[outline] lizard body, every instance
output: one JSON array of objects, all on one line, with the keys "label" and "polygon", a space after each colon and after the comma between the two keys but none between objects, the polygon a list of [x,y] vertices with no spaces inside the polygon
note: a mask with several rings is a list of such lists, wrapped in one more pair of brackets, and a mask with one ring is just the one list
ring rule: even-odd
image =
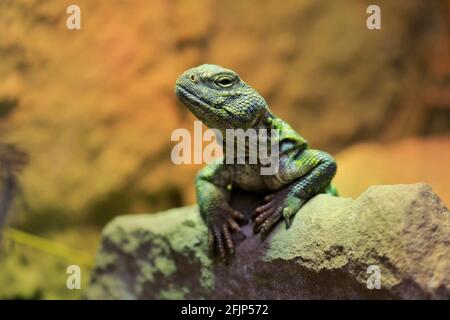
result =
[{"label": "lizard body", "polygon": [[209,230],[208,241],[211,249],[223,259],[234,253],[234,245],[231,236],[231,232],[240,232],[239,222],[244,220],[244,215],[230,207],[230,190],[237,189],[268,194],[264,199],[264,203],[256,209],[253,215],[253,229],[256,234],[260,232],[263,240],[278,221],[284,218],[288,228],[292,218],[307,201],[318,193],[327,192],[336,194],[330,183],[336,172],[336,161],[328,154],[319,150],[310,149],[307,141],[284,121],[272,114],[265,99],[255,90],[239,78],[238,74],[231,70],[215,65],[206,64],[186,71],[177,79],[175,89],[176,95],[186,107],[206,125],[224,134],[227,129],[277,129],[279,134],[268,138],[279,145],[279,169],[275,174],[265,175],[260,174],[261,163],[249,164],[229,163],[222,158],[202,168],[196,178],[196,190],[200,213]]}]

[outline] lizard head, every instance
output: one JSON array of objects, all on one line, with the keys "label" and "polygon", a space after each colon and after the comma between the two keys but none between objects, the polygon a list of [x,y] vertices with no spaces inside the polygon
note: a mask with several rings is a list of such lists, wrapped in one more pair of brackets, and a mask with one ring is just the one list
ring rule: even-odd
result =
[{"label": "lizard head", "polygon": [[231,70],[223,68],[217,65],[204,64],[186,71],[178,78],[175,87],[175,92],[178,97],[187,107],[200,120],[209,127],[220,130],[240,128],[244,129],[252,127],[267,115],[268,111],[267,103],[259,93],[239,78],[237,73]]}]

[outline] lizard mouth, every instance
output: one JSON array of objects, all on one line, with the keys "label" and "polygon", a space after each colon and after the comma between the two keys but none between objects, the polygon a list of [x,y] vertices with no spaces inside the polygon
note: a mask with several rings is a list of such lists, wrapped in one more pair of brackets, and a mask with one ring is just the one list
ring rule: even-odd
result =
[{"label": "lizard mouth", "polygon": [[178,85],[176,87],[176,94],[182,102],[188,105],[206,108],[210,108],[211,106],[207,103],[192,93]]}]

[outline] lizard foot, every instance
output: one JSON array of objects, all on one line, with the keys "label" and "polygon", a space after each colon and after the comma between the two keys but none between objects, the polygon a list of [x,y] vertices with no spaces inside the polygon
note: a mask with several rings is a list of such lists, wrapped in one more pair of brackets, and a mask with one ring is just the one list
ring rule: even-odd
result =
[{"label": "lizard foot", "polygon": [[287,187],[265,197],[264,199],[265,203],[257,208],[256,209],[253,215],[254,219],[253,231],[256,235],[260,231],[262,240],[264,240],[275,225],[281,218],[284,218],[286,224],[286,228],[290,227],[294,214],[300,209],[304,202],[303,200],[290,194],[291,188]]},{"label": "lizard foot", "polygon": [[241,228],[237,221],[246,221],[244,215],[240,212],[227,207],[219,213],[211,224],[208,231],[208,243],[210,252],[219,256],[222,261],[226,262],[234,255],[235,251],[234,243],[231,236],[231,232],[236,232],[241,234],[245,239],[245,235],[241,232]]}]

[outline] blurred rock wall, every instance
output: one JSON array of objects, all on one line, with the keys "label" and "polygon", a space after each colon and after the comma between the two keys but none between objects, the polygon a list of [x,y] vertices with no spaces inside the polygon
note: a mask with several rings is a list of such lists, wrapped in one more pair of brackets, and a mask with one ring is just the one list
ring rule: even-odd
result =
[{"label": "blurred rock wall", "polygon": [[[174,80],[185,69],[205,62],[220,64],[235,69],[269,101],[273,112],[289,122],[317,148],[323,148],[334,153],[358,141],[393,141],[409,136],[427,136],[450,131],[448,20],[449,9],[446,1],[407,0],[397,1],[376,1],[382,12],[382,30],[372,32],[366,28],[366,9],[373,1],[209,1],[203,0],[161,1],[97,1],[79,0],[73,1],[1,0],[0,8],[0,139],[19,145],[30,153],[31,163],[22,177],[22,205],[15,210],[32,212],[22,218],[37,227],[83,221],[102,223],[119,213],[157,210],[194,202],[192,179],[199,166],[174,166],[170,159],[170,134],[177,127],[192,129],[193,117],[177,103],[173,93]],[[82,29],[77,31],[66,30],[66,6],[77,3],[82,9]]]}]

